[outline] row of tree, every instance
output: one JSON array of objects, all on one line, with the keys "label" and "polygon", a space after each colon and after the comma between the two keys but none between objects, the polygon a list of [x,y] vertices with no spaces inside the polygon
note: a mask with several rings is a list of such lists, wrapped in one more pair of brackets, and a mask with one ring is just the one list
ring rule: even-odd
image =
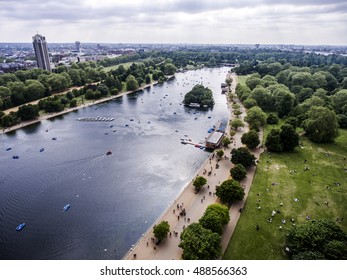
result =
[{"label": "row of tree", "polygon": [[[120,92],[123,87],[122,83],[126,81],[127,77],[131,75],[136,78],[138,85],[145,83],[149,83],[153,80],[165,81],[165,75],[173,75],[177,68],[171,63],[171,59],[166,62],[163,58],[155,58],[153,59],[148,59],[140,63],[134,63],[127,69],[121,65],[110,73],[106,73],[101,66],[94,62],[88,62],[72,63],[69,67],[62,65],[57,67],[51,72],[41,69],[19,70],[14,73],[7,73],[0,76],[0,110],[4,110],[12,107],[21,105],[50,95],[54,93],[61,92],[73,86],[82,86],[86,84],[94,82],[105,81],[107,86],[116,88]],[[138,59],[137,56],[125,56],[124,60],[134,59]]]},{"label": "row of tree", "polygon": [[0,76],[0,109],[4,110],[12,107],[21,105],[50,95],[54,93],[61,92],[73,86],[80,86],[89,83],[99,81],[106,78],[106,73],[99,69],[92,67],[96,67],[95,63],[89,62],[78,63],[73,64],[68,68],[65,66],[61,66],[57,67],[56,72],[51,72],[41,69],[19,70],[14,73],[7,73]]},{"label": "row of tree", "polygon": [[[147,67],[142,63],[134,63],[127,69],[122,65],[110,72],[104,73],[102,82],[88,84],[78,89],[75,88],[64,94],[56,95],[44,98],[46,90],[39,80],[42,76],[38,75],[38,80],[26,80],[24,83],[20,82],[8,82],[9,86],[14,86],[20,83],[27,84],[27,96],[30,101],[41,99],[37,105],[30,106],[26,105],[20,106],[20,111],[5,115],[2,111],[0,115],[0,126],[9,127],[17,124],[22,121],[31,120],[37,118],[39,110],[44,110],[46,113],[59,112],[68,107],[76,107],[80,101],[82,104],[84,99],[95,100],[111,95],[116,95],[124,90],[135,91],[144,83],[150,84],[153,80],[159,80],[164,81],[166,78],[165,74],[173,74],[176,70],[175,66],[169,63],[156,66],[155,64]],[[19,92],[11,92],[5,87],[0,86],[0,106],[1,104],[1,97],[6,95],[8,100],[13,99],[18,97],[17,93],[22,95],[21,87],[15,87]],[[58,77],[59,75],[68,79],[68,75],[64,70],[62,66],[56,71],[63,71],[60,73],[49,73],[50,77]],[[37,74],[42,70],[34,69],[29,71]],[[27,100],[22,98],[18,104],[26,103]],[[77,65],[84,68],[85,63],[82,63]],[[2,87],[7,93],[4,95],[4,91],[1,92]],[[14,74],[4,74],[7,75],[16,75],[18,71]],[[164,68],[165,73],[159,69]],[[26,117],[24,112],[29,113]],[[76,69],[69,69],[68,72]],[[75,68],[75,64],[70,67]],[[78,102],[77,98],[81,96]]]},{"label": "row of tree", "polygon": [[182,258],[186,260],[209,260],[218,259],[221,255],[221,237],[224,226],[230,221],[229,210],[227,207],[220,204],[211,204],[206,209],[202,217],[200,218],[198,223],[193,223],[186,227],[181,234],[179,247],[183,249]]}]

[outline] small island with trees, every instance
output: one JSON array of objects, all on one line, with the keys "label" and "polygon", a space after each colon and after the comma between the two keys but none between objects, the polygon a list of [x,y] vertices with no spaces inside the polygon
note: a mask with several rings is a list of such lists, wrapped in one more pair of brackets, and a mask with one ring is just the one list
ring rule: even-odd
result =
[{"label": "small island with trees", "polygon": [[204,108],[213,107],[214,103],[213,95],[211,89],[207,88],[202,85],[199,84],[194,86],[192,90],[185,94],[183,102],[185,106],[203,107]]}]

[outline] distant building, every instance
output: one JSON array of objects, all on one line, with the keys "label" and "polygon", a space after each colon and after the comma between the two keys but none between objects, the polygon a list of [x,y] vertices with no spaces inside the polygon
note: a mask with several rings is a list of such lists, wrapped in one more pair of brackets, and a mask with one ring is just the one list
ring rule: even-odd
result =
[{"label": "distant building", "polygon": [[80,42],[81,41],[76,41],[75,44],[75,49],[78,53],[79,52],[81,51]]},{"label": "distant building", "polygon": [[37,35],[33,36],[33,45],[36,57],[37,65],[38,67],[43,69],[46,70],[51,71],[51,69],[48,51],[47,45],[45,37],[39,34],[35,34]]}]

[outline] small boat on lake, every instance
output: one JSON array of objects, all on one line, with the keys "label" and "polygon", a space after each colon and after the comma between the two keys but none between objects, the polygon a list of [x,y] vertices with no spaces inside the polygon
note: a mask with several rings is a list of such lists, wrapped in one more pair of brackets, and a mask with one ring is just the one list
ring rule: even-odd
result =
[{"label": "small boat on lake", "polygon": [[67,211],[70,207],[72,205],[68,204],[64,206],[63,209],[65,211]]},{"label": "small boat on lake", "polygon": [[15,155],[11,158],[15,159],[19,159],[19,156],[17,155]]},{"label": "small boat on lake", "polygon": [[8,151],[9,151],[13,148],[10,147],[5,150]]},{"label": "small boat on lake", "polygon": [[20,223],[16,228],[17,231],[20,231],[25,227],[26,223]]},{"label": "small boat on lake", "polygon": [[57,138],[55,137],[53,137],[52,140],[57,140]]},{"label": "small boat on lake", "polygon": [[106,155],[111,155],[112,153],[112,151],[107,151]]},{"label": "small boat on lake", "polygon": [[44,150],[44,148],[42,148],[41,147],[40,152],[43,152]]}]

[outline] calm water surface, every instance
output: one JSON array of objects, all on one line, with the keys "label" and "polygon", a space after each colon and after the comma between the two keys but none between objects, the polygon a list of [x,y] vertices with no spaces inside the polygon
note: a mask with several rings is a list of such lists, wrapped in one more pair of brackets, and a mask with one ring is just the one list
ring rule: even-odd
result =
[{"label": "calm water surface", "polygon": [[[120,259],[173,201],[193,177],[209,154],[190,145],[182,145],[180,138],[187,136],[197,143],[205,138],[208,129],[219,120],[228,120],[228,113],[225,95],[221,94],[220,84],[226,79],[227,68],[217,68],[178,73],[174,79],[161,85],[105,103],[92,106],[0,136],[0,259]],[[213,91],[216,104],[212,110],[201,111],[180,106],[184,96],[196,83],[202,83]],[[90,116],[110,116],[116,120],[110,122],[78,122],[76,118]],[[27,224],[20,233],[15,230],[17,225],[23,221]],[[62,211],[65,204],[71,204],[69,211]],[[112,150],[112,155],[106,156],[107,150]],[[12,159],[12,155],[18,155],[20,159]]]}]

